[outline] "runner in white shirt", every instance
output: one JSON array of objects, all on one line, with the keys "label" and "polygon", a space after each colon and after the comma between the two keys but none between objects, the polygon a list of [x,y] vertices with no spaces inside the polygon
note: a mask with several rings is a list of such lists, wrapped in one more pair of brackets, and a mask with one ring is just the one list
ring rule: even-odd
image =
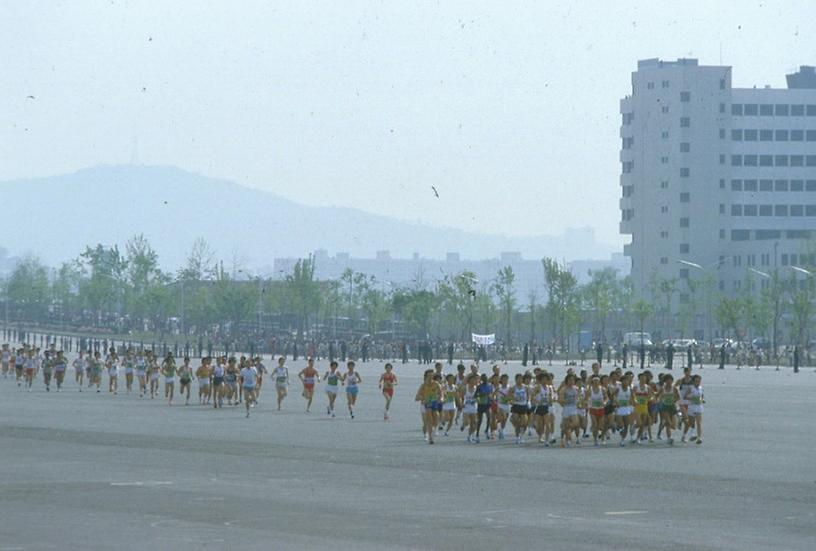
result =
[{"label": "runner in white shirt", "polygon": [[257,379],[258,375],[256,369],[249,363],[244,363],[240,372],[241,384],[243,391],[244,402],[246,407],[246,417],[249,418],[250,414],[250,408],[254,405],[255,399],[255,392],[257,384]]},{"label": "runner in white shirt", "polygon": [[84,355],[84,351],[80,351],[78,357],[73,361],[72,365],[74,369],[75,373],[75,380],[78,384],[79,388],[79,392],[82,392],[82,386],[84,381],[84,377],[86,366],[86,360]]}]

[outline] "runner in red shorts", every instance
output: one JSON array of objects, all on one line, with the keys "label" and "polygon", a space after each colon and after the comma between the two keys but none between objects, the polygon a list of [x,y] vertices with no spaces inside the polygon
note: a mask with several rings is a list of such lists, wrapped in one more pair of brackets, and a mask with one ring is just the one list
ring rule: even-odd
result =
[{"label": "runner in red shorts", "polygon": [[397,377],[393,372],[393,367],[391,363],[386,363],[384,367],[385,371],[381,376],[379,382],[379,386],[385,399],[385,403],[384,420],[390,420],[390,407],[394,392],[394,387],[398,384]]}]

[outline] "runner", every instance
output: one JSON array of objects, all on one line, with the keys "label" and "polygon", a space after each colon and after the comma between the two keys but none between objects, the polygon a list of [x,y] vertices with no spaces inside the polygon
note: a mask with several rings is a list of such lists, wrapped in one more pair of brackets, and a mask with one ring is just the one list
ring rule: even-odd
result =
[{"label": "runner", "polygon": [[72,362],[75,374],[75,381],[78,385],[79,389],[79,392],[82,392],[82,388],[84,381],[85,372],[87,360],[85,359],[84,350],[80,350],[78,357]]},{"label": "runner", "polygon": [[52,377],[53,369],[53,362],[50,351],[45,351],[44,358],[41,363],[42,367],[43,377],[43,381],[46,387],[46,391],[50,393],[50,385]]},{"label": "runner", "polygon": [[161,370],[165,383],[165,397],[168,401],[168,405],[172,405],[172,401],[174,396],[175,381],[176,369],[177,369],[172,352],[168,352],[162,363],[162,370]]},{"label": "runner", "polygon": [[[686,396],[687,387],[693,386],[690,366],[683,369],[684,373],[682,378],[675,382],[675,387],[678,388],[680,398],[678,402],[679,408],[679,415],[681,424],[684,428],[682,441],[685,441],[685,435],[689,430],[694,428],[694,418],[688,414],[688,408],[689,402]],[[692,432],[691,440],[695,439],[694,433]]]},{"label": "runner", "polygon": [[495,391],[497,406],[496,413],[498,429],[498,439],[502,441],[505,437],[504,431],[511,411],[511,404],[512,400],[510,396],[509,377],[507,374],[502,374],[499,379],[499,383]]},{"label": "runner", "polygon": [[354,413],[353,409],[355,405],[359,389],[358,385],[363,382],[359,374],[354,370],[355,366],[355,361],[347,361],[347,373],[343,375],[342,381],[346,388],[347,405],[351,419],[354,419]]},{"label": "runner", "polygon": [[2,344],[2,351],[0,351],[0,364],[2,367],[3,378],[7,378],[10,370],[10,363],[11,355],[8,344]]},{"label": "runner", "polygon": [[209,404],[211,393],[211,387],[210,383],[211,379],[211,357],[205,357],[201,359],[200,365],[196,370],[195,375],[198,381],[199,395],[199,405],[205,405]]},{"label": "runner", "polygon": [[103,363],[101,358],[101,354],[98,350],[94,352],[92,359],[88,362],[90,363],[91,375],[90,379],[92,385],[96,385],[96,392],[101,393],[101,380],[103,367]]},{"label": "runner", "polygon": [[650,418],[648,406],[653,394],[652,388],[647,382],[646,372],[642,372],[637,375],[638,381],[633,390],[634,396],[634,406],[635,420],[638,427],[636,443],[640,444],[643,440],[647,439],[647,431],[650,426]]},{"label": "runner", "polygon": [[190,364],[190,357],[184,357],[182,366],[178,368],[180,388],[180,396],[185,396],[185,405],[189,405],[189,401],[192,379],[193,375],[192,368]]},{"label": "runner", "polygon": [[534,414],[533,424],[538,437],[538,443],[545,442],[547,419],[549,412],[549,404],[550,398],[549,393],[549,389],[545,381],[545,374],[539,370],[536,376],[536,383],[533,387],[532,394],[532,402],[534,406]]},{"label": "runner", "polygon": [[241,384],[243,391],[244,402],[246,407],[246,417],[250,418],[250,408],[255,406],[255,392],[258,374],[256,370],[249,361],[246,362],[244,362],[243,367],[240,372]]},{"label": "runner", "polygon": [[329,369],[324,375],[324,379],[326,383],[325,391],[328,398],[327,414],[335,418],[335,402],[337,397],[339,385],[342,377],[341,373],[338,370],[338,363],[335,361],[331,361]]},{"label": "runner", "polygon": [[106,358],[105,365],[109,378],[109,393],[118,394],[118,381],[119,359],[113,347],[111,348],[108,357]]},{"label": "runner", "polygon": [[145,358],[141,349],[139,349],[136,354],[135,361],[135,367],[139,385],[140,398],[144,398],[147,392],[147,364]]},{"label": "runner", "polygon": [[[570,447],[571,441],[571,435],[579,425],[578,418],[578,405],[579,391],[575,384],[576,376],[572,373],[568,373],[558,394],[558,401],[562,408],[561,441],[561,446]],[[580,440],[577,440],[576,445],[580,445]]]},{"label": "runner", "polygon": [[134,377],[134,361],[132,349],[128,348],[122,362],[125,369],[126,387],[126,393],[130,394]]},{"label": "runner", "polygon": [[268,371],[266,367],[262,362],[262,356],[256,356],[254,363],[254,367],[256,371],[257,375],[257,380],[255,389],[254,400],[256,404],[258,403],[260,394],[262,389],[263,381],[264,376]]},{"label": "runner", "polygon": [[214,408],[223,408],[223,399],[225,390],[224,387],[224,378],[226,370],[224,366],[224,357],[217,357],[215,366],[212,373],[212,399]]},{"label": "runner", "polygon": [[[698,445],[702,443],[702,427],[703,405],[705,403],[703,390],[701,384],[701,375],[694,375],[692,378],[692,385],[685,387],[685,397],[688,401],[688,414],[693,420],[690,426],[694,426],[696,430],[696,441]],[[684,443],[686,440],[686,435],[689,425],[684,430],[682,440]],[[693,436],[691,441],[694,441]]]},{"label": "runner", "polygon": [[[632,392],[630,386],[630,375],[626,374],[621,380],[615,396],[614,401],[616,408],[615,414],[617,423],[620,428],[621,441],[620,442],[620,447],[624,447],[626,437],[628,432],[633,430],[633,425],[635,416],[632,404]],[[632,441],[634,444],[635,438],[632,434]]]},{"label": "runner", "polygon": [[476,389],[477,411],[477,437],[481,428],[483,417],[487,417],[485,425],[485,438],[490,440],[490,433],[489,431],[491,415],[491,409],[493,401],[493,397],[495,390],[492,384],[489,383],[486,373],[480,376],[480,382]]},{"label": "runner", "polygon": [[[458,389],[456,403],[457,407],[454,424],[459,425],[459,424],[463,409],[463,405],[461,400],[462,392],[466,384],[467,377],[465,373],[466,369],[465,365],[460,362],[457,366],[457,373],[455,377],[455,383]],[[462,421],[460,430],[464,431],[464,419]]]},{"label": "runner", "polygon": [[457,402],[458,388],[455,383],[456,377],[451,373],[446,376],[446,383],[444,387],[444,396],[442,416],[441,422],[443,426],[444,436],[448,436],[454,422],[454,418],[457,408]]},{"label": "runner", "polygon": [[226,396],[228,405],[238,405],[240,402],[238,386],[238,378],[240,371],[237,365],[237,361],[235,357],[230,357],[227,362],[224,378],[224,392]]},{"label": "runner", "polygon": [[281,409],[283,400],[287,395],[287,387],[289,383],[289,371],[285,364],[285,356],[281,356],[278,360],[278,366],[273,371],[273,375],[275,379],[277,396],[277,408],[279,412]]},{"label": "runner", "polygon": [[62,385],[64,381],[65,374],[67,367],[67,363],[62,351],[61,350],[56,353],[56,357],[53,361],[54,376],[57,386],[57,392],[61,392]]},{"label": "runner", "polygon": [[472,374],[467,377],[465,385],[460,392],[463,409],[463,426],[467,426],[468,430],[467,442],[472,443],[479,443],[476,421],[477,413],[476,388],[479,378],[476,374]]},{"label": "runner", "polygon": [[442,398],[443,389],[434,379],[434,369],[427,369],[423,374],[423,381],[418,390],[414,400],[420,402],[423,418],[423,431],[425,439],[429,444],[434,444],[433,439],[437,424],[435,405],[441,402]]},{"label": "runner", "polygon": [[307,400],[306,413],[310,413],[310,409],[312,404],[314,393],[315,384],[320,381],[319,373],[314,367],[314,360],[310,357],[307,361],[307,366],[298,373],[298,377],[303,385],[303,389],[302,396]]},{"label": "runner", "polygon": [[605,410],[605,405],[607,401],[607,397],[605,389],[601,385],[601,380],[599,376],[593,375],[588,392],[589,409],[591,424],[591,429],[595,446],[599,446],[599,439],[604,444],[606,443],[605,432],[605,421],[606,417]]},{"label": "runner", "polygon": [[158,393],[159,383],[159,379],[161,370],[158,364],[158,360],[151,350],[148,353],[148,368],[150,383],[150,396],[153,400]]},{"label": "runner", "polygon": [[673,384],[673,377],[669,374],[663,374],[663,379],[658,393],[659,401],[658,403],[661,422],[661,428],[665,428],[668,444],[673,446],[674,442],[672,435],[672,431],[675,427],[675,422],[677,411],[676,405],[679,399],[679,393]]},{"label": "runner", "polygon": [[394,392],[394,387],[398,384],[396,375],[393,372],[393,367],[391,363],[386,363],[384,367],[385,371],[381,376],[379,382],[379,386],[385,399],[384,421],[388,421],[390,418],[390,407]]},{"label": "runner", "polygon": [[528,388],[523,383],[523,375],[519,373],[515,375],[515,385],[512,389],[511,422],[515,431],[515,437],[514,441],[517,445],[523,443],[523,434],[527,426],[529,394]]}]

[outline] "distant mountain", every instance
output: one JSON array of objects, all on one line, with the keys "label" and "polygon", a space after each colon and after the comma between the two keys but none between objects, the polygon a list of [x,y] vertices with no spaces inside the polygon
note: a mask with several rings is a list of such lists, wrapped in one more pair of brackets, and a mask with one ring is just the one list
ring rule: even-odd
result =
[{"label": "distant mountain", "polygon": [[349,253],[353,256],[373,257],[377,250],[390,250],[392,257],[406,257],[416,252],[426,257],[443,257],[448,252],[459,252],[462,258],[478,259],[495,257],[502,251],[520,251],[527,259],[548,256],[569,260],[584,258],[607,258],[616,248],[597,242],[591,228],[572,229],[560,236],[510,237],[472,233],[454,229],[420,225],[348,208],[315,207],[299,204],[267,192],[165,166],[98,166],[67,175],[0,182],[0,200],[4,213],[0,244],[18,257],[30,251],[51,265],[74,258],[89,244],[122,245],[132,235],[143,232],[159,254],[162,265],[168,269],[182,266],[194,240],[203,236],[227,264],[237,252],[249,267],[271,266],[273,257],[304,256],[317,249]]}]

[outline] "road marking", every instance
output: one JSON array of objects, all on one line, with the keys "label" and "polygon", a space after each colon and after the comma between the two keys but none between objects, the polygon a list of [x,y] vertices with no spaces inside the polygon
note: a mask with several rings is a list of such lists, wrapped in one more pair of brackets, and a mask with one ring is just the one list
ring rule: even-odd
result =
[{"label": "road marking", "polygon": [[150,486],[171,485],[174,483],[170,481],[144,481],[146,482],[138,481],[133,482],[111,482],[110,485],[113,486]]},{"label": "road marking", "polygon": [[640,511],[635,510],[631,511],[608,511],[603,514],[613,516],[618,515],[629,515],[646,514],[649,512],[645,511]]}]

